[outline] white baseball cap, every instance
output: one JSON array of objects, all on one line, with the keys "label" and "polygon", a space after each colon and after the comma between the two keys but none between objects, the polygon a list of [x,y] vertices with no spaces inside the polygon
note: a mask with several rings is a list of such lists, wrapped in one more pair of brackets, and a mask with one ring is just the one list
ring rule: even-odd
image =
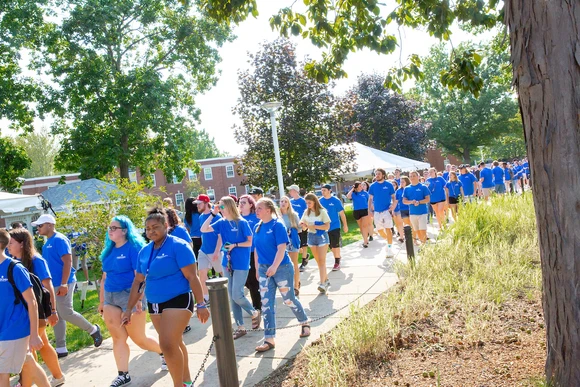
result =
[{"label": "white baseball cap", "polygon": [[48,214],[42,214],[36,221],[31,223],[33,225],[31,226],[36,226],[47,223],[54,224],[56,224],[56,220],[55,219],[52,215]]}]

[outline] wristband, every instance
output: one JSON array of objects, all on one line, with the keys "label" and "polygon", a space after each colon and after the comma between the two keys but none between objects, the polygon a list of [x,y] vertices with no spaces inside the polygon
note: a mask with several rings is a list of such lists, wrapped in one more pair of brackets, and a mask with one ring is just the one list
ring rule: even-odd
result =
[{"label": "wristband", "polygon": [[61,284],[60,286],[68,286],[68,285],[66,282],[65,284]]},{"label": "wristband", "polygon": [[206,303],[205,302],[201,302],[203,303],[196,304],[197,309],[206,309],[207,307]]}]

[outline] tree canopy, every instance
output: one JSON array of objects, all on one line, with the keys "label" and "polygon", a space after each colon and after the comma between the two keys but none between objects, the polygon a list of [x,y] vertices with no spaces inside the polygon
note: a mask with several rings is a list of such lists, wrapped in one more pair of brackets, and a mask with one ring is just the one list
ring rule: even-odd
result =
[{"label": "tree canopy", "polygon": [[278,135],[284,185],[297,184],[303,187],[311,187],[316,183],[338,178],[340,174],[348,172],[354,158],[354,153],[347,144],[352,141],[355,127],[351,122],[353,116],[352,103],[346,99],[339,99],[332,94],[329,85],[320,83],[308,77],[296,57],[294,45],[284,38],[270,43],[266,43],[258,53],[250,55],[251,69],[239,73],[239,88],[241,96],[233,112],[241,118],[242,125],[235,127],[235,135],[238,142],[247,146],[246,151],[241,160],[243,171],[249,179],[246,183],[268,189],[276,185],[277,179],[269,113],[261,108],[262,103],[275,100],[281,102],[282,106],[278,111]]},{"label": "tree canopy", "polygon": [[0,137],[0,190],[13,193],[17,193],[21,185],[19,178],[31,165],[31,161],[23,148],[15,144],[11,138],[7,137]]},{"label": "tree canopy", "polygon": [[45,176],[50,176],[58,173],[54,168],[54,160],[58,152],[59,148],[56,138],[46,131],[38,131],[19,136],[15,138],[15,143],[23,149],[31,160],[30,168],[20,176],[27,178],[31,178]]}]

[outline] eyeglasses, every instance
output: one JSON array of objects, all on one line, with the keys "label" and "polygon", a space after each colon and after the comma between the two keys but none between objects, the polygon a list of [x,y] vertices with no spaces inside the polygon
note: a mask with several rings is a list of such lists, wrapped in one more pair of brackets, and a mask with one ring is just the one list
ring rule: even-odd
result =
[{"label": "eyeglasses", "polygon": [[122,227],[114,226],[110,226],[109,225],[108,230],[113,232],[120,229],[125,229]]}]

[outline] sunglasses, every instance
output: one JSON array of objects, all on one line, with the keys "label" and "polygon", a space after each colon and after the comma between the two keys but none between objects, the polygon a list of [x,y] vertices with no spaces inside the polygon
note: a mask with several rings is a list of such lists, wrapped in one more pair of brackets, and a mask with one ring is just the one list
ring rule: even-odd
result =
[{"label": "sunglasses", "polygon": [[113,232],[120,229],[125,229],[122,227],[114,226],[110,226],[109,225],[108,230]]},{"label": "sunglasses", "polygon": [[46,224],[39,224],[38,226],[37,224],[37,229],[39,230]]},{"label": "sunglasses", "polygon": [[219,209],[223,210],[224,208],[225,210],[225,206],[223,205],[219,205]]}]

